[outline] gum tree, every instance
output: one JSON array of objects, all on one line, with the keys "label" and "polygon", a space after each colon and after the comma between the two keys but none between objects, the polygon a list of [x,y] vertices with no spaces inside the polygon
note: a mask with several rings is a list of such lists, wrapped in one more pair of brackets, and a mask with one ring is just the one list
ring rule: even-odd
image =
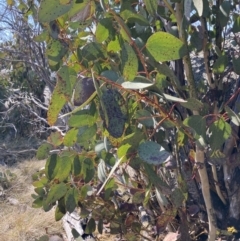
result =
[{"label": "gum tree", "polygon": [[[47,45],[46,54],[50,68],[57,73],[57,81],[48,110],[48,123],[53,126],[59,118],[67,119],[68,127],[65,133],[53,132],[38,150],[37,157],[41,159],[47,158],[45,169],[34,176],[35,193],[33,206],[42,207],[46,212],[56,205],[55,220],[60,220],[65,214],[79,208],[81,217],[89,217],[85,233],[92,233],[97,228],[101,234],[105,222],[110,223],[110,232],[114,234],[119,233],[127,240],[151,239],[157,237],[166,230],[181,234],[181,240],[195,240],[205,228],[209,241],[215,240],[218,235],[230,236],[239,229],[239,205],[237,184],[238,162],[239,91],[238,74],[239,59],[237,50],[239,42],[238,35],[240,25],[237,1],[175,0],[94,1],[90,0],[43,0],[39,3],[30,3],[29,8],[38,8],[38,20],[44,31],[34,39]],[[199,61],[203,65],[201,78],[197,75],[199,70],[196,54],[200,56]],[[71,106],[73,110],[64,115],[60,112],[66,105]],[[226,46],[230,37],[231,43]]]}]

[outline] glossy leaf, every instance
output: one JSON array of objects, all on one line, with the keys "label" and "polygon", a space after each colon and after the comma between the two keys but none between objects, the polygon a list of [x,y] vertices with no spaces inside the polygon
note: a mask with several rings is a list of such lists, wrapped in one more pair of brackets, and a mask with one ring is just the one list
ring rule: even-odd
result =
[{"label": "glossy leaf", "polygon": [[136,55],[132,47],[128,43],[124,43],[122,47],[121,55],[122,67],[122,73],[125,80],[132,81],[136,75],[138,70],[138,60]]},{"label": "glossy leaf", "polygon": [[157,165],[159,165],[165,161],[169,156],[170,155],[165,149],[155,142],[150,141],[146,141],[146,142],[141,143],[138,148],[138,154],[141,159],[146,162],[150,164]]},{"label": "glossy leaf", "polygon": [[187,48],[183,43],[182,41],[170,34],[165,32],[157,32],[150,36],[148,40],[147,39],[146,47],[149,52],[154,58],[156,61],[161,62],[180,59],[181,58],[187,54]]},{"label": "glossy leaf", "polygon": [[61,5],[60,0],[42,0],[39,8],[38,17],[39,22],[49,22],[56,19],[62,15],[66,13],[70,10],[72,6],[74,1],[73,0],[69,0],[69,3],[67,4],[62,4]]}]

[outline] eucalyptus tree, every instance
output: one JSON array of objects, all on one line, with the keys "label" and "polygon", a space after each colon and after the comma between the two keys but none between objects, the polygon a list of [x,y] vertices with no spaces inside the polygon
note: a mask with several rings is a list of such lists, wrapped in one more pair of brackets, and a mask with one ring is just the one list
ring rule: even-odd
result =
[{"label": "eucalyptus tree", "polygon": [[[125,240],[156,239],[167,229],[176,240],[179,231],[181,240],[195,240],[205,233],[209,241],[215,240],[217,236],[225,235],[229,238],[240,229],[239,224],[240,217],[238,179],[239,168],[238,133],[240,120],[239,115],[239,65],[240,59],[238,55],[240,20],[238,9],[238,1],[176,0],[120,0],[115,1],[99,0],[44,0],[34,6],[38,12],[38,20],[44,30],[33,39],[46,44],[46,54],[51,71],[56,71],[57,80],[48,110],[48,123],[53,126],[59,118],[68,117],[68,130],[64,133],[54,131],[40,147],[36,156],[40,159],[47,158],[45,169],[34,175],[35,192],[33,206],[42,208],[47,211],[57,204],[55,214],[56,220],[60,220],[66,213],[79,209],[81,217],[89,217],[85,232],[92,233],[96,228],[102,234],[104,222],[110,223],[110,233],[120,233]],[[68,103],[75,107],[71,112],[62,115],[61,110]],[[80,235],[73,231],[75,236]]]}]

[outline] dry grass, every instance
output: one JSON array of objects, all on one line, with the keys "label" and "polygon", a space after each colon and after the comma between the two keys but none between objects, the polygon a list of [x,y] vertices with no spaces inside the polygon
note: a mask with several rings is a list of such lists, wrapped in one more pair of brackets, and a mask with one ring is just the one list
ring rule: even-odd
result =
[{"label": "dry grass", "polygon": [[[33,199],[32,200],[31,194],[34,193],[34,189],[32,185],[32,174],[34,173],[42,167],[43,167],[45,162],[33,159],[31,160],[22,162],[17,165],[13,167],[8,168],[11,172],[16,174],[16,178],[11,181],[11,187],[5,190],[5,197],[0,197],[0,241],[35,241],[35,239],[40,237],[46,233],[46,227],[50,234],[59,233],[63,233],[61,222],[56,222],[54,218],[54,209],[46,213],[41,209],[35,209],[31,207]],[[11,205],[8,200],[8,198],[13,198],[19,201],[19,205]],[[3,171],[7,169],[0,166],[0,167],[0,171]]]}]

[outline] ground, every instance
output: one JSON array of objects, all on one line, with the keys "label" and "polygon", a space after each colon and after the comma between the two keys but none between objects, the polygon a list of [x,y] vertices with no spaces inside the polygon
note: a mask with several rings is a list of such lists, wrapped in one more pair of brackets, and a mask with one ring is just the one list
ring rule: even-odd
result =
[{"label": "ground", "polygon": [[[48,234],[48,235],[59,234],[64,236],[64,232],[61,221],[56,222],[54,216],[54,209],[48,212],[45,212],[41,209],[32,208],[32,202],[33,200],[31,196],[34,192],[34,188],[32,185],[32,175],[34,173],[45,165],[45,161],[41,161],[34,159],[22,161],[15,165],[10,167],[5,167],[0,165],[0,238],[1,241],[34,241],[38,239],[42,236]],[[102,235],[96,234],[99,241],[114,241],[115,238],[109,234],[104,234]],[[9,173],[10,170],[10,175],[7,175],[9,183],[1,181],[1,173]],[[5,185],[5,189],[1,188]]]},{"label": "ground", "polygon": [[14,174],[12,178],[8,176],[9,182],[8,187],[2,191],[0,190],[1,194],[0,199],[0,241],[32,241],[46,234],[46,230],[50,235],[53,234],[63,233],[61,222],[55,222],[54,217],[54,209],[47,213],[40,209],[31,208],[33,199],[30,197],[34,192],[34,188],[32,185],[32,174],[36,171],[43,167],[45,162],[33,159],[31,160],[21,162],[14,166],[10,167],[6,167],[0,166],[0,173],[9,171]]}]

